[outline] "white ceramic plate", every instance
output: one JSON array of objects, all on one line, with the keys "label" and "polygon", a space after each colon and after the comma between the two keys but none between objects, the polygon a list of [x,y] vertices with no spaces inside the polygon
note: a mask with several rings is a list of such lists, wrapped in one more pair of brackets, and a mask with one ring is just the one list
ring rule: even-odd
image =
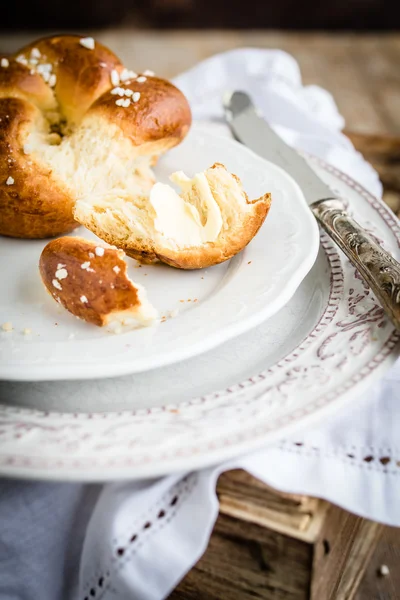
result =
[{"label": "white ceramic plate", "polygon": [[[113,379],[70,382],[52,382],[29,384],[20,382],[0,383],[0,473],[27,478],[70,479],[87,481],[146,477],[164,474],[176,470],[191,470],[246,452],[284,436],[301,425],[327,415],[347,403],[352,402],[390,367],[397,357],[399,337],[353,268],[324,234],[317,260],[289,303],[270,320],[218,348],[186,361],[154,371]],[[347,197],[358,220],[385,242],[385,246],[399,259],[400,231],[398,221],[387,207],[343,174],[315,165],[316,171],[342,195]]]},{"label": "white ceramic plate", "polygon": [[[167,318],[166,322],[117,335],[77,320],[54,302],[42,285],[38,270],[39,255],[46,242],[0,238],[1,276],[6,285],[0,286],[0,323],[11,322],[14,328],[12,333],[0,332],[0,378],[12,380],[43,380],[97,378],[144,371],[185,359],[205,351],[255,326],[278,311],[290,298],[315,261],[319,245],[318,228],[306,204],[301,190],[289,176],[277,167],[265,161],[235,141],[207,132],[194,129],[183,143],[161,160],[156,172],[159,179],[166,182],[172,172],[181,169],[190,174],[203,170],[219,160],[230,170],[239,175],[250,198],[256,198],[268,191],[272,193],[273,201],[271,211],[259,233],[246,250],[227,263],[206,270],[187,272],[160,265],[137,268],[135,261],[129,259],[131,278],[146,287],[150,301]],[[82,228],[77,233],[89,238],[93,236]],[[27,336],[21,332],[27,327],[33,332]],[[175,319],[168,316],[178,311]]]}]

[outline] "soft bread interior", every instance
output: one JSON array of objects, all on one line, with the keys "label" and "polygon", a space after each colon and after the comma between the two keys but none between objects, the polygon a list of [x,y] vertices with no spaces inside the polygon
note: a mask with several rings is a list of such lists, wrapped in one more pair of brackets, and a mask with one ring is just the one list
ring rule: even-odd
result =
[{"label": "soft bread interior", "polygon": [[97,197],[106,194],[112,190],[118,191],[123,196],[127,195],[140,196],[151,188],[155,180],[151,167],[152,156],[140,154],[140,148],[135,147],[118,126],[100,118],[86,118],[79,128],[66,136],[55,132],[51,122],[39,115],[35,126],[22,140],[23,152],[42,165],[47,165],[55,176],[61,179],[70,190],[71,194],[77,198]]},{"label": "soft bread interior", "polygon": [[112,238],[115,245],[151,250],[161,253],[166,249],[177,251],[205,245],[209,243],[222,243],[226,235],[240,228],[247,213],[252,213],[253,207],[249,202],[238,179],[227,171],[223,165],[217,164],[190,179],[182,171],[171,175],[170,180],[182,189],[179,195],[173,187],[158,182],[147,192],[137,195],[129,190],[112,190],[102,196],[88,196],[79,200],[75,207],[75,215],[78,221],[99,233],[104,231],[107,239]]},{"label": "soft bread interior", "polygon": [[[173,173],[171,180],[180,190],[179,195],[174,187],[156,182],[151,167],[157,153],[143,155],[143,147],[135,147],[118,126],[100,117],[90,117],[83,120],[78,130],[63,136],[57,135],[43,118],[23,141],[25,151],[36,161],[49,166],[54,175],[63,180],[76,200],[74,215],[77,220],[106,241],[124,249],[131,256],[151,260],[162,257],[169,257],[168,252],[179,252],[213,246],[219,248],[219,256],[209,257],[207,264],[214,264],[235,254],[253,237],[268,211],[270,201],[268,195],[250,203],[239,180],[218,163],[191,179],[182,172]],[[204,266],[199,256],[193,264],[184,268]],[[257,203],[263,204],[263,209],[258,212]]]}]

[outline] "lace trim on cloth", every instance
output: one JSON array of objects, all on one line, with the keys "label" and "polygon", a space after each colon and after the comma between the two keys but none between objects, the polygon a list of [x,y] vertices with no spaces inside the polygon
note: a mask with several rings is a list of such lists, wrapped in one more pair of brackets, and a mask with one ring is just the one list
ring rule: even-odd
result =
[{"label": "lace trim on cloth", "polygon": [[113,551],[108,560],[108,568],[98,569],[92,579],[84,584],[81,600],[101,599],[107,591],[113,592],[112,581],[131,559],[134,555],[138,553],[149,540],[153,536],[173,520],[177,514],[182,503],[189,498],[197,482],[197,475],[195,473],[186,476],[161,496],[153,506],[149,507],[147,513],[140,516],[131,526],[127,527],[126,538],[118,540],[113,539]]},{"label": "lace trim on cloth", "polygon": [[299,441],[295,442],[288,441],[284,441],[279,444],[279,449],[286,452],[295,453],[304,456],[315,456],[339,460],[349,465],[363,469],[387,474],[400,476],[400,452],[390,448],[376,448],[371,446],[359,447],[354,446],[340,447],[329,449],[325,449]]}]

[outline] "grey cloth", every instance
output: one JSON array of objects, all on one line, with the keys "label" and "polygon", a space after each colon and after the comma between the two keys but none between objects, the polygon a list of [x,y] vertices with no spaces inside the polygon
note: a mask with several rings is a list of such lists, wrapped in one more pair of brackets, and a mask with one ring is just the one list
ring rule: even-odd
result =
[{"label": "grey cloth", "polygon": [[35,483],[6,479],[0,481],[0,600],[77,600],[80,555],[88,521],[102,486],[67,483]]}]

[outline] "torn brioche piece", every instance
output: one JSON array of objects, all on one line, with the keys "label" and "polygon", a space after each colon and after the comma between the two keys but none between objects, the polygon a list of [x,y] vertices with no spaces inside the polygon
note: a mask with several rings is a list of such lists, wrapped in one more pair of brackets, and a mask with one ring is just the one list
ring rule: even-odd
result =
[{"label": "torn brioche piece", "polygon": [[224,165],[215,163],[212,167],[190,179],[182,172],[175,173],[169,178],[182,189],[179,195],[170,185],[155,183],[149,191],[139,194],[133,189],[111,189],[105,193],[85,196],[76,202],[74,213],[75,219],[105,241],[122,249],[130,256],[144,262],[160,261],[181,269],[195,269],[207,267],[226,261],[238,253],[252,240],[264,221],[271,205],[271,196],[267,193],[254,201],[249,200],[238,177],[228,172]]},{"label": "torn brioche piece", "polygon": [[39,268],[43,282],[52,297],[76,317],[99,326],[105,326],[113,323],[131,326],[152,324],[157,317],[157,312],[147,299],[145,290],[139,285],[132,282],[127,275],[127,265],[123,258],[125,254],[122,250],[106,247],[78,237],[62,237],[48,243],[41,254]]}]

